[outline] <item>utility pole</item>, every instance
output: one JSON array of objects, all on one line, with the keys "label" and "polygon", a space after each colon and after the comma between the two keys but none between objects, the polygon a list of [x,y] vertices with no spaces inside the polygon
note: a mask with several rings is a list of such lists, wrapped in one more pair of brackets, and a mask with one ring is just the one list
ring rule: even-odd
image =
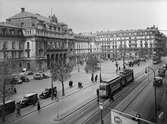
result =
[{"label": "utility pole", "polygon": [[54,74],[53,70],[54,72],[53,60],[51,60],[51,65],[50,63],[51,69],[50,68],[51,76],[51,100],[53,100],[53,77],[54,79],[53,72]]}]

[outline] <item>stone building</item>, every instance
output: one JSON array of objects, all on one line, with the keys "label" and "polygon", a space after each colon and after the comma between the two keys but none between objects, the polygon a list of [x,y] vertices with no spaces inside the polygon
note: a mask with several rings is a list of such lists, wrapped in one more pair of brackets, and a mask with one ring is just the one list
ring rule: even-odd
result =
[{"label": "stone building", "polygon": [[0,23],[0,62],[4,61],[4,56],[6,59],[15,60],[12,62],[16,63],[13,65],[13,68],[17,68],[18,71],[22,71],[21,70],[24,66],[26,63],[25,61],[26,57],[24,55],[25,50],[24,47],[25,39],[23,34],[22,29],[12,25],[4,23]]},{"label": "stone building", "polygon": [[21,12],[7,19],[6,20],[7,23],[18,27],[23,29],[23,33],[26,41],[25,42],[24,46],[25,48],[26,66],[25,66],[28,70],[37,71],[47,70],[50,66],[51,61],[57,61],[58,59],[62,59],[62,61],[66,60],[71,58],[67,58],[67,54],[70,54],[74,45],[74,39],[72,29],[68,28],[68,25],[58,21],[57,16],[53,15],[49,17],[45,17],[39,14],[35,14],[30,12],[25,11],[25,9],[21,7]]},{"label": "stone building", "polygon": [[97,32],[95,33],[96,37],[95,38],[95,42],[98,42],[101,48],[101,52],[104,56],[105,58],[110,59],[120,59],[124,57],[127,58],[133,58],[146,57],[150,58],[152,55],[154,50],[160,50],[161,48],[161,54],[163,53],[162,50],[163,47],[166,42],[164,37],[165,37],[158,29],[158,28],[154,26],[149,28],[144,29],[132,30],[127,30],[113,31],[109,31],[103,32],[105,31]]},{"label": "stone building", "polygon": [[91,51],[91,45],[90,47],[91,43],[91,37],[87,36],[84,35],[80,33],[81,34],[74,34],[75,42],[74,50],[74,54],[71,56],[73,56],[75,60],[75,64],[79,64],[85,61],[86,60],[88,55]]}]

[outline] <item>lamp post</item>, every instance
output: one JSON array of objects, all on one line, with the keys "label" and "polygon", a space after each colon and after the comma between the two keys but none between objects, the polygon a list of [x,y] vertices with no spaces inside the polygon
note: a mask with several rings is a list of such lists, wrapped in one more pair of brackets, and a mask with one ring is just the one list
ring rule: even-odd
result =
[{"label": "lamp post", "polygon": [[[157,120],[157,109],[156,96],[156,85],[153,84],[154,88],[154,107],[155,105],[154,113],[155,111],[154,115],[155,123]],[[155,73],[154,69],[149,66],[146,68],[145,69],[145,73],[149,72],[148,71],[148,69],[152,70],[154,75],[154,78],[153,83],[156,83],[155,80],[156,82],[155,77]]]},{"label": "lamp post", "polygon": [[103,111],[103,103],[101,102],[99,102],[99,106],[101,115],[101,124],[104,124],[102,113]]}]

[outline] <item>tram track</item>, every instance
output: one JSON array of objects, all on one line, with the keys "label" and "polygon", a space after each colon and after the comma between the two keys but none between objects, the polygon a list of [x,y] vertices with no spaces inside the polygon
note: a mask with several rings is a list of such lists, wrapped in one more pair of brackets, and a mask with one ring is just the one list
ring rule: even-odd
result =
[{"label": "tram track", "polygon": [[[110,109],[116,106],[121,100],[127,96],[128,96],[129,93],[133,91],[132,90],[135,88],[133,87],[127,87],[129,86],[125,87],[122,91],[122,92],[116,94],[114,99],[117,99],[114,101],[109,102],[109,100],[105,101],[103,108],[104,106],[103,115],[103,116],[107,115],[110,111]],[[98,107],[96,110],[97,111],[95,111],[90,115],[88,119],[84,120],[85,121],[81,124],[93,124],[94,121],[91,121],[92,119],[95,120],[93,119],[99,117],[98,115],[100,111]],[[143,81],[146,80],[146,77],[144,77],[136,82],[138,82],[138,84],[141,84],[139,83]],[[137,84],[136,88],[138,86]]]},{"label": "tram track", "polygon": [[[127,89],[126,92],[125,89],[121,93],[117,94],[118,96],[116,97],[117,101],[113,102],[111,103],[113,104],[104,104],[103,116],[105,116],[111,111],[111,107],[112,108],[117,105],[117,104],[121,101],[117,99],[121,99],[127,96],[128,96],[129,93],[133,91],[134,90],[131,90],[135,88],[139,86],[138,85],[140,85],[140,82],[143,82],[143,84],[146,82],[147,78],[147,76],[142,77],[144,76],[141,77],[143,78],[140,78],[140,73],[143,74],[140,72],[138,73],[139,75],[136,79],[137,79],[136,82],[138,82],[136,86],[135,87],[131,88],[128,88],[129,91],[128,92],[127,94]],[[95,122],[91,120],[96,120],[100,119],[96,117],[100,117],[97,115],[101,112],[100,111],[98,108],[93,114],[92,112],[92,116],[91,114],[88,119],[84,120],[85,121],[81,124],[92,124],[97,122],[97,121]],[[142,92],[145,88],[146,87],[150,84],[151,80],[150,82],[146,84],[140,91],[138,94]],[[159,66],[157,66],[153,69],[157,70]],[[134,99],[128,104],[132,103],[135,98]],[[125,93],[128,95],[125,95],[123,94]],[[153,72],[150,72],[151,75]]]},{"label": "tram track", "polygon": [[[110,113],[110,109],[117,105],[120,101],[121,100],[127,96],[128,96],[129,93],[133,91],[133,89],[134,89],[143,82],[143,85],[146,81],[147,80],[147,76],[142,76],[143,73],[141,72],[135,74],[140,74],[135,78],[137,83],[138,84],[134,87],[131,87],[130,89],[129,84],[127,89],[122,89],[124,90],[120,93],[119,93],[115,96],[117,100],[113,102],[111,103],[113,104],[108,104],[104,103],[104,108],[103,112],[104,110],[103,116],[107,115],[108,113],[109,111]],[[90,120],[93,120],[91,119],[96,120],[100,118],[96,118],[100,116],[97,116],[99,113],[100,112],[98,108],[97,109],[97,110],[90,115],[89,118],[88,118],[85,120],[84,121],[82,124],[92,124],[95,122]],[[156,70],[158,69],[158,65],[155,69]],[[143,91],[146,86],[142,89]],[[150,72],[151,75],[153,72]],[[134,83],[135,82],[131,83],[134,84]],[[97,119],[94,119],[95,118]]]},{"label": "tram track", "polygon": [[[99,112],[97,101],[97,97],[96,96],[90,99],[89,100],[89,101],[81,105],[72,111],[66,114],[62,119],[64,123],[67,122],[69,123],[67,124],[74,124],[74,121],[77,124],[78,122],[82,124],[87,124],[87,123],[89,124],[89,121],[96,116]],[[117,105],[117,104],[131,92],[132,92],[134,88],[135,88],[142,82],[147,79],[147,76],[143,76],[143,71],[142,71],[135,73],[135,80],[134,82],[129,84],[129,85],[125,87],[119,92],[114,96],[116,100],[117,101],[112,102],[112,104],[111,105],[107,99],[105,104],[104,102],[104,107],[106,110]],[[88,117],[83,121],[85,122],[79,122],[80,118],[82,118],[85,113],[87,113],[88,109],[91,110],[96,110],[91,113],[92,114],[87,114]],[[153,69],[157,70],[158,66],[157,66]],[[150,74],[154,73],[152,72],[148,73]],[[91,122],[90,124],[92,124]],[[92,116],[93,115],[95,116]]]},{"label": "tram track", "polygon": [[[76,109],[67,115],[65,116],[64,120],[69,120],[68,121],[68,123],[70,123],[70,121],[71,120],[66,118],[68,118],[72,117],[73,118],[71,118],[72,122],[71,123],[74,123],[75,121],[75,120],[78,122],[78,119],[80,117],[76,117],[75,115],[75,118],[74,117],[73,117],[72,116],[76,114],[76,115],[81,117],[84,117],[82,116],[88,109],[88,108],[92,110],[97,109],[98,107],[97,101],[95,100],[97,100],[96,96],[94,97],[86,103],[84,105],[80,106]],[[118,103],[117,102],[124,98],[125,96],[121,94],[127,94],[127,92],[130,93],[132,91],[133,87],[129,88],[128,87],[127,85],[122,92],[120,91],[122,93],[118,93],[115,95],[115,99],[120,99],[115,101],[116,102],[113,102],[114,105]],[[139,72],[135,74],[135,78],[136,77],[134,82],[133,83],[130,84],[132,84],[136,82],[138,82],[138,83],[142,81],[143,79],[143,72]],[[87,118],[92,117],[92,115],[98,113],[98,110],[97,110]],[[77,114],[78,112],[80,115]],[[86,119],[87,120],[86,123],[89,119],[88,120]],[[90,107],[91,105],[91,109]],[[66,122],[67,122],[67,121],[64,121]],[[76,118],[77,118],[77,119],[75,119]]]}]

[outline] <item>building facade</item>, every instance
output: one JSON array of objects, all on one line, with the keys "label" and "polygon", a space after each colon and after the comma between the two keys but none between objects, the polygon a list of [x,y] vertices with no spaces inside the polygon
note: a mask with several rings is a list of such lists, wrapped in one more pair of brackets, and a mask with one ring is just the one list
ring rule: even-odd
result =
[{"label": "building facade", "polygon": [[149,28],[143,29],[134,30],[114,31],[109,31],[103,32],[103,31],[95,33],[96,37],[95,36],[95,41],[99,43],[101,50],[101,52],[104,57],[104,58],[111,59],[120,59],[124,57],[127,58],[134,58],[145,57],[149,58],[152,57],[153,51],[156,50],[160,51],[161,48],[161,55],[162,53],[162,49],[164,45],[165,43],[166,45],[165,37],[158,29],[158,28],[154,26]]},{"label": "building facade", "polygon": [[6,20],[7,23],[21,28],[23,29],[23,33],[26,40],[25,43],[24,48],[25,46],[25,51],[26,61],[27,63],[25,67],[29,70],[36,71],[46,70],[51,67],[50,66],[51,61],[56,61],[61,58],[63,62],[64,61],[71,58],[67,58],[67,54],[70,54],[74,45],[74,39],[72,29],[68,28],[67,24],[61,23],[63,22],[58,22],[58,18],[54,15],[47,17],[42,16],[39,14],[35,14],[28,12],[23,8],[21,8],[21,12],[7,19]]},{"label": "building facade", "polygon": [[[88,55],[92,54],[98,58],[107,59],[137,58],[141,57],[145,57],[150,58],[155,51],[161,55],[167,55],[167,49],[166,51],[167,43],[167,37],[159,31],[157,27],[153,26],[145,29],[132,30],[110,31],[104,31],[93,33],[86,33],[74,34],[71,28],[69,28],[67,24],[58,21],[57,17],[54,15],[48,16],[50,17],[45,17],[39,14],[35,14],[30,12],[25,11],[25,9],[21,7],[21,12],[7,19],[6,20],[6,24],[0,25],[0,36],[1,40],[0,45],[1,49],[5,48],[7,52],[9,57],[17,59],[19,63],[18,66],[21,68],[27,68],[27,70],[38,71],[44,71],[51,68],[51,62],[60,60],[63,61],[74,63],[74,65],[82,63],[86,60]],[[3,59],[3,55],[2,50],[0,54],[1,59]]]},{"label": "building facade", "polygon": [[0,23],[0,62],[1,62],[5,59],[3,58],[14,60],[15,64],[14,63],[13,68],[17,68],[18,71],[22,69],[26,63],[25,61],[26,57],[24,55],[25,50],[24,48],[25,40],[22,29],[15,26],[4,23]]}]

